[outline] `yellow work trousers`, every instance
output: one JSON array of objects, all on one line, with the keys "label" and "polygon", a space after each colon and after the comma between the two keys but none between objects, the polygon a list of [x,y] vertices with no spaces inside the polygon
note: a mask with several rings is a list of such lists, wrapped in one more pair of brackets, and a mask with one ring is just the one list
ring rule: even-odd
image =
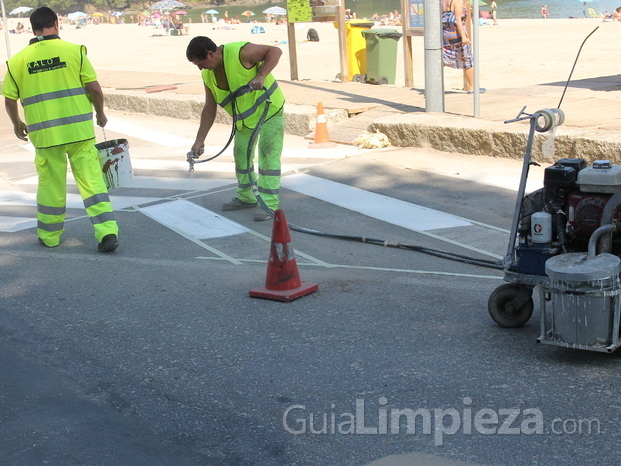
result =
[{"label": "yellow work trousers", "polygon": [[64,224],[66,212],[66,185],[67,163],[68,158],[78,188],[83,200],[84,206],[94,228],[95,237],[99,243],[106,235],[113,234],[118,235],[118,227],[108,195],[93,139],[85,141],[73,143],[50,148],[36,150],[35,163],[38,175],[37,208],[37,235],[49,247],[57,246],[64,229]]},{"label": "yellow work trousers", "polygon": [[[264,123],[260,130],[257,144],[258,148],[258,191],[266,204],[272,211],[278,209],[279,203],[279,193],[281,174],[281,156],[283,148],[284,132],[284,122],[283,109],[281,109]],[[236,175],[238,181],[237,196],[241,201],[248,203],[257,202],[251,188],[251,181],[248,175],[248,150],[254,130],[245,127],[235,132],[234,149],[234,155]],[[254,171],[255,146],[250,160],[251,172]]]}]

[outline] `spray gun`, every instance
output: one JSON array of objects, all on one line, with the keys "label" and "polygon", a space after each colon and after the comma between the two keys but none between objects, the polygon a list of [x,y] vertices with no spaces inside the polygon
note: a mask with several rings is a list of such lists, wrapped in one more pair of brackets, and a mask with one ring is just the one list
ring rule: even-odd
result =
[{"label": "spray gun", "polygon": [[187,156],[186,161],[188,162],[189,166],[189,171],[190,173],[194,172],[194,165],[195,163],[199,163],[211,160],[212,159],[203,160],[205,161],[195,162],[195,159],[198,159],[204,153],[204,149],[202,146],[199,150],[198,155],[196,155],[194,151],[190,150],[186,155]]},{"label": "spray gun", "polygon": [[190,173],[194,172],[194,151],[190,150],[187,154],[187,161],[189,165],[189,170],[188,170]]}]

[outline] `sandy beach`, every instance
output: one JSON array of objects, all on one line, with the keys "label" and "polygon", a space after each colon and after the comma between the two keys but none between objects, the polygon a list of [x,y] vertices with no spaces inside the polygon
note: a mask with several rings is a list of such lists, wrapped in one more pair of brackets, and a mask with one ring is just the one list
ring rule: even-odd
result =
[{"label": "sandy beach", "polygon": [[[489,90],[504,88],[524,87],[534,84],[564,82],[568,77],[581,44],[590,32],[599,27],[586,43],[573,75],[572,81],[597,77],[619,75],[619,65],[615,59],[621,23],[604,22],[600,19],[510,19],[500,21],[499,26],[483,26],[479,28],[480,84]],[[287,80],[291,79],[286,25],[259,24],[265,28],[265,34],[252,34],[250,29],[258,23],[235,24],[232,29],[216,29],[212,24],[192,23],[188,36],[165,36],[162,28],[142,27],[135,24],[108,24],[92,25],[79,29],[65,26],[61,33],[62,39],[86,45],[96,70],[121,73],[134,71],[170,74],[170,82],[176,82],[182,77],[199,80],[199,71],[185,59],[186,46],[192,36],[205,35],[220,43],[243,40],[279,46],[283,51],[283,56],[275,74],[278,79]],[[299,79],[303,80],[322,81],[334,81],[340,72],[337,30],[332,23],[297,23],[296,28]],[[424,45],[422,37],[414,36],[412,40],[414,53],[414,88],[424,88]],[[462,89],[462,76],[461,71],[445,68],[445,91]],[[404,86],[403,53],[403,38],[397,48],[396,67],[396,86]],[[33,34],[10,34],[10,47],[13,54],[26,46]],[[306,33],[311,26],[319,32],[320,42],[306,42]],[[6,73],[6,45],[0,49],[0,77]],[[610,92],[610,98],[619,99],[621,94]],[[10,28],[14,27],[18,20],[10,18]],[[106,88],[106,81],[100,83]]]}]

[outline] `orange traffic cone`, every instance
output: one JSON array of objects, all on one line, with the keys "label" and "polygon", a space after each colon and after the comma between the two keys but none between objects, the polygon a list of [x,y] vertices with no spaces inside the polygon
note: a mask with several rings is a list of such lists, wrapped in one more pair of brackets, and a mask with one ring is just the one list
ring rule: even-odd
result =
[{"label": "orange traffic cone", "polygon": [[314,139],[314,143],[309,144],[309,148],[326,148],[335,147],[338,145],[330,140],[327,127],[326,119],[323,108],[323,105],[320,101],[317,105],[317,112],[315,134]]},{"label": "orange traffic cone", "polygon": [[281,301],[290,301],[315,291],[318,289],[318,284],[307,282],[301,282],[293,249],[288,225],[283,211],[279,209],[274,212],[273,228],[270,255],[267,269],[265,286],[255,287],[248,293],[252,297],[271,299]]}]

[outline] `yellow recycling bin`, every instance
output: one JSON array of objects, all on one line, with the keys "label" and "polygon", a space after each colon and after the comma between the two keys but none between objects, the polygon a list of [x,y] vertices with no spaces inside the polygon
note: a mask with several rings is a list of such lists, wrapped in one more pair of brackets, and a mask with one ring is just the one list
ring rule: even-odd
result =
[{"label": "yellow recycling bin", "polygon": [[[345,22],[346,34],[347,64],[348,62],[348,81],[365,82],[366,66],[366,40],[361,31],[369,29],[375,24],[371,21],[365,20],[349,20]],[[335,28],[338,28],[338,22],[334,22]]]}]

